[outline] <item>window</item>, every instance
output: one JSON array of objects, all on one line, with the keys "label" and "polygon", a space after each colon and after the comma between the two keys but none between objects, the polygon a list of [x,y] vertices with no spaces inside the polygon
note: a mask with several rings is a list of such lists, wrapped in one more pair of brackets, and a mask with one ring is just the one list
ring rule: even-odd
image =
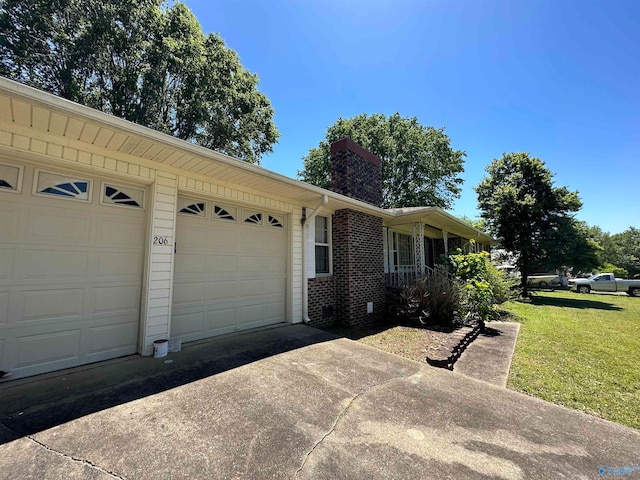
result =
[{"label": "window", "polygon": [[58,197],[76,200],[89,201],[90,197],[90,184],[89,180],[70,177],[43,172],[38,172],[36,179],[36,188],[35,193],[43,195],[50,195]]},{"label": "window", "polygon": [[254,212],[246,214],[245,212],[245,216],[244,223],[258,225],[262,225],[263,221],[262,213],[258,212],[252,213]]},{"label": "window", "polygon": [[207,203],[203,200],[198,200],[179,196],[177,200],[177,209],[180,214],[193,216],[195,217],[206,218],[207,207]]},{"label": "window", "polygon": [[125,206],[129,207],[142,208],[144,196],[144,191],[130,188],[111,185],[103,183],[103,194],[102,203],[107,204]]},{"label": "window", "polygon": [[396,264],[400,266],[414,266],[413,257],[413,252],[412,237],[408,235],[397,233],[397,255]]},{"label": "window", "polygon": [[315,270],[316,274],[330,274],[330,226],[329,217],[323,216],[317,216],[315,219]]},{"label": "window", "polygon": [[277,228],[284,228],[283,221],[283,219],[270,214],[268,216],[268,221],[270,226]]},{"label": "window", "polygon": [[236,209],[231,207],[219,205],[220,204],[214,204],[214,210],[213,214],[215,219],[217,219],[236,222],[236,215]]},{"label": "window", "polygon": [[22,170],[20,167],[11,165],[4,164],[0,164],[0,190],[10,191],[19,193],[21,190]]}]

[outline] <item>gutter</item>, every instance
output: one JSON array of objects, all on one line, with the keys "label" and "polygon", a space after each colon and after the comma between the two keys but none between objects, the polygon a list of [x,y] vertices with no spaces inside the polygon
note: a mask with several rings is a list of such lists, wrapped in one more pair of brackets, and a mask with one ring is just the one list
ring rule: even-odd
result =
[{"label": "gutter", "polygon": [[307,234],[309,226],[312,220],[314,220],[322,207],[329,202],[328,195],[324,194],[322,197],[321,201],[315,208],[308,217],[305,218],[302,223],[302,270],[303,268],[302,277],[302,319],[305,324],[310,324],[311,321],[308,315],[308,271],[306,262],[307,242]]}]

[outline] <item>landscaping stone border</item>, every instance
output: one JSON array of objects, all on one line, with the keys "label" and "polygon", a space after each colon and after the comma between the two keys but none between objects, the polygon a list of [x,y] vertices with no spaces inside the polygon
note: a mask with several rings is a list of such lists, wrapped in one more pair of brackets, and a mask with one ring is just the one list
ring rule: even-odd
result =
[{"label": "landscaping stone border", "polygon": [[459,341],[451,347],[441,349],[436,352],[428,354],[426,360],[429,365],[440,368],[452,370],[455,363],[460,357],[469,344],[471,344],[479,335],[483,328],[483,324],[479,324],[473,327],[462,327],[454,333],[454,337],[459,337]]}]

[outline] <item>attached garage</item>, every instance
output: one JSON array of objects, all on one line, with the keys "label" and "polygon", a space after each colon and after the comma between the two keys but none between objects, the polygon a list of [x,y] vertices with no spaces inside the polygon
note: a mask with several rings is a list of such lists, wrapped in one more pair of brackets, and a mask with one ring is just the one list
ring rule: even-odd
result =
[{"label": "attached garage", "polygon": [[79,173],[74,173],[49,166],[45,168],[0,159],[0,307],[0,358],[3,368],[12,372],[14,378],[27,376],[131,354],[137,351],[147,221],[146,188]]},{"label": "attached garage", "polygon": [[288,250],[287,219],[285,215],[253,207],[249,208],[227,203],[187,197],[178,197],[176,228],[172,314],[171,327],[171,338],[191,341],[240,330],[284,322],[286,317],[286,297]]}]

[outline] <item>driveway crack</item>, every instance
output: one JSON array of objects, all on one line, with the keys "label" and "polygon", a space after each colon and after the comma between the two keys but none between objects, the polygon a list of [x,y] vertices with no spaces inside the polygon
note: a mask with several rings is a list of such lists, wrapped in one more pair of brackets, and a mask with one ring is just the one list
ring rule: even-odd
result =
[{"label": "driveway crack", "polygon": [[127,480],[126,478],[114,472],[107,470],[88,460],[78,458],[61,452],[50,447],[29,435],[21,435],[3,423],[0,423],[4,428],[18,437],[25,438],[42,448],[59,456],[90,467],[114,478],[120,480]]},{"label": "driveway crack", "polygon": [[348,411],[358,399],[374,388],[381,387],[396,380],[413,376],[416,372],[406,375],[402,375],[394,377],[379,383],[364,386],[361,390],[352,397],[344,408],[337,415],[331,427],[313,446],[305,455],[301,464],[294,474],[294,478],[298,477],[304,468],[308,460],[315,451],[336,429],[341,420],[342,420]]}]

